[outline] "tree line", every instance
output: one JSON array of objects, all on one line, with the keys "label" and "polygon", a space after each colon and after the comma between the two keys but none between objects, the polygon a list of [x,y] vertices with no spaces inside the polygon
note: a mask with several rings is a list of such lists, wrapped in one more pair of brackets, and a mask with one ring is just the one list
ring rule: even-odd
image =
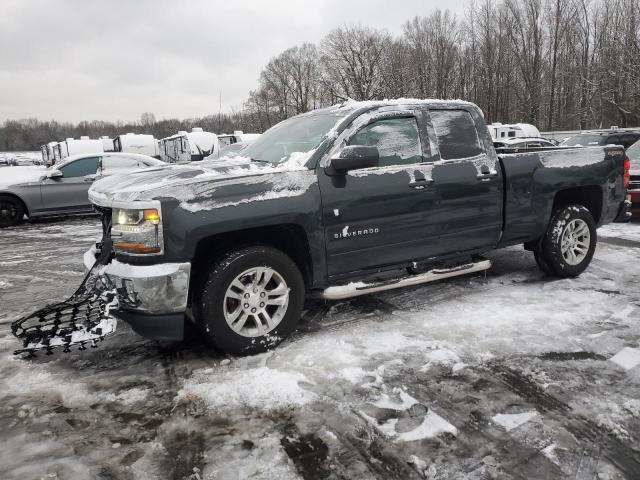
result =
[{"label": "tree line", "polygon": [[152,114],[143,114],[141,121],[129,123],[84,122],[74,125],[33,120],[5,122],[0,131],[0,149],[31,149],[48,140],[83,135],[113,135],[130,131],[152,133],[159,138],[196,125],[217,132],[237,129],[259,132],[290,116],[351,98],[361,100],[405,97],[450,99],[459,98],[474,102],[482,108],[488,122],[527,122],[546,130],[639,126],[640,119],[640,0],[470,0],[461,16],[438,9],[427,15],[414,17],[405,22],[399,35],[361,25],[345,25],[331,31],[317,44],[307,43],[289,48],[268,61],[261,73],[257,85],[242,106],[231,114],[184,120],[173,119],[156,121]]}]

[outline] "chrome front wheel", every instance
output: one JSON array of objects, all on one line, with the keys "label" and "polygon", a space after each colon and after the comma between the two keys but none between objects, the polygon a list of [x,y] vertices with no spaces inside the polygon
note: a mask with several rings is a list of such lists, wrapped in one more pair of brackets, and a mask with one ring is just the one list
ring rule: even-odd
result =
[{"label": "chrome front wheel", "polygon": [[236,333],[244,337],[258,337],[268,334],[278,326],[286,314],[288,308],[290,289],[282,275],[272,268],[264,266],[247,269],[235,277],[226,290],[223,306],[225,319],[229,327]]}]

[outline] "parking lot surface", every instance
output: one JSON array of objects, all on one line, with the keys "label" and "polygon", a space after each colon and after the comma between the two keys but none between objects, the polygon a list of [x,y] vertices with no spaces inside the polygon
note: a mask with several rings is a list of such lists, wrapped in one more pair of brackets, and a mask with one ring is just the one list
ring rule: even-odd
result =
[{"label": "parking lot surface", "polygon": [[10,332],[11,320],[72,293],[83,276],[82,255],[100,231],[95,217],[26,224],[0,234],[0,478],[129,479],[341,478],[428,479],[542,478],[617,479],[640,477],[640,224],[610,225],[599,230],[600,241],[592,265],[579,279],[548,279],[536,268],[532,254],[516,247],[490,253],[494,266],[488,273],[336,302],[308,301],[298,332],[274,351],[250,357],[224,357],[196,339],[174,344],[159,344],[136,335],[124,323],[96,349],[25,359],[11,354],[20,345]]}]

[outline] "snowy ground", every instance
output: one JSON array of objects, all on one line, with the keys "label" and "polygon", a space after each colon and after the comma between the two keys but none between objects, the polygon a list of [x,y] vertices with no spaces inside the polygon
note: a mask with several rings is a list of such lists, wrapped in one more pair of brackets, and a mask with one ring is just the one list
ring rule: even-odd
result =
[{"label": "snowy ground", "polygon": [[39,164],[43,163],[41,151],[27,151],[25,152],[0,152],[0,166],[6,165],[7,163],[11,164],[22,165],[28,165]]},{"label": "snowy ground", "polygon": [[640,478],[640,223],[602,228],[601,241],[590,269],[577,280],[550,280],[537,270],[531,255],[518,247],[491,253],[494,266],[486,278],[480,275],[333,303],[309,302],[300,330],[274,352],[247,358],[224,358],[197,341],[162,346],[137,336],[124,324],[97,349],[26,360],[11,356],[17,345],[9,330],[9,322],[19,314],[71,293],[82,276],[81,256],[100,228],[92,218],[32,224],[0,232],[0,478],[119,478],[225,479],[248,478],[387,478],[472,479],[499,478]]}]

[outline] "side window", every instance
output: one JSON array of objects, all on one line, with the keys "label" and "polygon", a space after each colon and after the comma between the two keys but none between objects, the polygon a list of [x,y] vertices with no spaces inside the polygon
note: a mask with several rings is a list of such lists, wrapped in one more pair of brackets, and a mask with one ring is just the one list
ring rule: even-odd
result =
[{"label": "side window", "polygon": [[444,160],[451,160],[472,157],[482,154],[483,150],[480,144],[474,120],[468,112],[463,110],[431,110],[430,115],[438,140],[441,157]]},{"label": "side window", "polygon": [[402,117],[378,120],[362,128],[349,140],[348,145],[356,145],[377,146],[380,157],[379,165],[384,166],[422,163],[422,153],[417,123],[415,117]]},{"label": "side window", "polygon": [[531,142],[527,144],[527,148],[538,148],[544,146],[539,142]]},{"label": "side window", "polygon": [[97,170],[99,157],[87,157],[72,162],[60,168],[60,170],[65,178],[82,177],[89,175],[95,175]]},{"label": "side window", "polygon": [[134,158],[125,156],[105,155],[102,160],[102,169],[105,173],[116,169],[120,170],[125,169],[133,169],[138,168],[139,161]]}]

